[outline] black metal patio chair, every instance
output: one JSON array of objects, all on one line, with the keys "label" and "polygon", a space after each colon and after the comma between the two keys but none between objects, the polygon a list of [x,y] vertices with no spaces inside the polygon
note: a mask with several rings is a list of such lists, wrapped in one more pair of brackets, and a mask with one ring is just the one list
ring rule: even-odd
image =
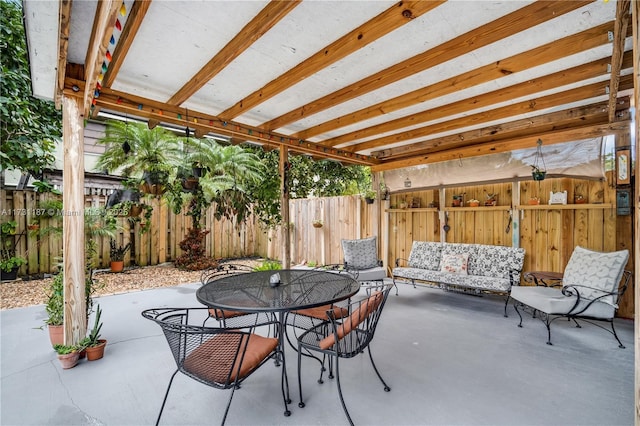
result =
[{"label": "black metal patio chair", "polygon": [[[259,321],[270,321],[272,317],[267,317],[267,314],[258,314],[232,310],[213,308],[208,308],[209,316],[202,325],[204,325],[208,319],[212,318],[220,322],[223,327],[239,326],[240,327],[249,326],[259,320],[255,317],[262,316]],[[204,285],[228,276],[253,272],[252,268],[246,265],[229,263],[226,263],[204,270],[201,275],[201,284]]]},{"label": "black metal patio chair", "polygon": [[[207,308],[159,308],[142,311],[142,316],[157,323],[162,329],[172,352],[177,368],[171,377],[155,425],[159,424],[174,377],[180,372],[197,381],[217,389],[232,389],[221,423],[225,423],[235,390],[254,372],[268,360],[280,356],[277,338],[261,336],[255,332],[258,327],[274,327],[278,325],[273,321],[255,324],[249,327],[231,329],[206,327],[189,323],[190,319],[200,321]],[[286,412],[288,411],[287,402],[283,388],[283,398]]]},{"label": "black metal patio chair", "polygon": [[[389,293],[394,284],[383,284],[377,287],[371,286],[366,289],[371,294],[366,298],[349,304],[347,308],[350,316],[339,318],[335,317],[332,310],[325,311],[330,320],[315,326],[298,337],[298,380],[300,396],[299,408],[305,406],[302,391],[302,358],[303,350],[321,353],[324,361],[327,357],[335,362],[335,368],[338,391],[341,403],[349,423],[354,425],[344,401],[340,379],[340,368],[339,359],[344,358],[352,358],[364,353],[366,349],[375,372],[382,383],[386,392],[391,390],[381,376],[375,364],[371,353],[370,344],[374,337],[378,322]],[[319,383],[323,383],[323,374],[325,369],[321,367]],[[329,378],[333,378],[331,368]]]}]

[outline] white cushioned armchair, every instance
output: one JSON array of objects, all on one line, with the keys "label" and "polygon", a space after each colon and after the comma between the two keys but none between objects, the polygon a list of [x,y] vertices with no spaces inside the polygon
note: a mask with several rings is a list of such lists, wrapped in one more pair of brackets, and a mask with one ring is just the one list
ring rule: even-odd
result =
[{"label": "white cushioned armchair", "polygon": [[[361,282],[381,281],[388,276],[382,261],[378,259],[377,252],[377,237],[369,237],[369,238],[349,240],[344,239],[341,241],[343,251],[345,267],[349,269],[357,270],[357,280]],[[399,293],[396,285],[396,295]]]},{"label": "white cushioned armchair", "polygon": [[[628,250],[604,253],[590,250],[576,246],[560,280],[552,286],[512,286],[511,297],[514,301],[514,306],[520,318],[518,326],[522,327],[522,316],[519,309],[527,306],[533,309],[534,314],[545,323],[548,335],[547,344],[552,344],[550,326],[553,321],[559,318],[571,318],[579,328],[578,319],[591,323],[610,332],[617,340],[620,348],[624,348],[615,331],[613,321],[619,300],[630,282],[631,272],[624,270],[629,256]],[[604,321],[612,324],[610,330],[592,321]]]}]

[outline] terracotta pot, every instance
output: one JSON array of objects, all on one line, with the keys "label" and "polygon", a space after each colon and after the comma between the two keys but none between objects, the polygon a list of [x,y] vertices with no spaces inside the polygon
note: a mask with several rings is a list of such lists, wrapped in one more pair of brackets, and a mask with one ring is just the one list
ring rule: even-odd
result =
[{"label": "terracotta pot", "polygon": [[470,202],[469,205],[471,207],[479,207],[479,202]]},{"label": "terracotta pot", "polygon": [[111,261],[110,265],[111,271],[112,272],[122,272],[124,267],[124,261]]},{"label": "terracotta pot", "polygon": [[540,204],[540,200],[538,199],[530,199],[528,202],[529,205],[538,205]]},{"label": "terracotta pot", "polygon": [[92,361],[100,359],[103,357],[106,344],[107,340],[103,339],[99,339],[98,342],[101,342],[96,346],[86,347],[86,356],[88,361]]},{"label": "terracotta pot", "polygon": [[313,223],[312,225],[314,226],[312,227],[319,228],[323,227],[323,224],[321,223]]},{"label": "terracotta pot", "polygon": [[60,354],[59,353],[58,358],[63,369],[69,369],[74,367],[77,365],[79,358],[79,352],[73,352],[69,354]]},{"label": "terracotta pot", "polygon": [[48,325],[49,335],[52,346],[58,344],[64,344],[64,329],[62,325]]}]

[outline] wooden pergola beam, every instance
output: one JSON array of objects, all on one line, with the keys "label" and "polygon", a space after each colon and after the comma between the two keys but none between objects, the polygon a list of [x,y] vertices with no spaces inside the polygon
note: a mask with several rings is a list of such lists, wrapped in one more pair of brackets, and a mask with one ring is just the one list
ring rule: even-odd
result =
[{"label": "wooden pergola beam", "polygon": [[609,90],[609,122],[615,121],[616,104],[616,100],[618,93],[618,88],[623,59],[625,41],[628,27],[630,6],[630,0],[618,0],[616,4],[616,17],[614,31],[613,50],[611,64],[611,76]]},{"label": "wooden pergola beam", "polygon": [[[359,150],[370,149],[385,145],[428,136],[443,132],[452,131],[496,120],[547,109],[573,102],[577,102],[587,99],[607,95],[608,87],[607,82],[597,82],[589,85],[537,98],[526,100],[510,105],[498,108],[419,128],[409,130],[392,135],[349,146],[343,149]],[[633,86],[630,76],[626,76],[621,79],[621,86],[628,90]]]},{"label": "wooden pergola beam", "polygon": [[57,85],[54,100],[56,108],[61,109],[62,93],[64,89],[64,84],[66,76],[66,68],[68,53],[68,47],[70,28],[71,11],[72,1],[70,0],[61,0],[59,4],[59,32],[58,54],[57,79]]},{"label": "wooden pergola beam", "polygon": [[399,2],[369,21],[348,33],[329,45],[323,48],[290,70],[249,95],[221,113],[220,116],[229,119],[233,119],[263,102],[273,97],[320,70],[357,51],[369,44],[418,17],[428,12],[446,1],[442,0],[424,1],[403,1]]},{"label": "wooden pergola beam", "polygon": [[[609,43],[608,33],[613,30],[615,22],[611,21],[522,53],[497,61],[410,92],[319,124],[294,134],[297,137],[305,139],[386,114],[482,84],[487,82],[496,80],[538,66]],[[275,119],[267,124],[268,128],[277,128],[284,124]]]},{"label": "wooden pergola beam", "polygon": [[622,134],[629,131],[630,120],[572,128],[559,131],[537,134],[515,139],[468,146],[434,153],[422,156],[416,156],[402,160],[386,162],[371,167],[372,172],[376,172],[438,162],[455,160],[505,152],[534,147],[538,139],[543,139],[545,146],[613,134]]},{"label": "wooden pergola beam", "polygon": [[[607,122],[608,101],[569,109],[538,116],[467,131],[429,140],[373,152],[372,156],[385,161],[397,160],[415,155],[423,155],[429,153],[477,143],[495,142],[505,138],[515,138],[527,136],[543,132],[547,133],[555,129],[564,129],[573,127],[578,123],[583,124],[595,124]],[[629,119],[629,97],[617,100],[617,111],[625,110],[627,116],[620,119]]]},{"label": "wooden pergola beam", "polygon": [[[545,91],[608,74],[611,58],[602,58],[590,63],[564,70],[476,96],[470,97],[447,105],[443,105],[383,123],[354,131],[323,141],[322,144],[328,146],[336,146],[384,133],[400,130],[407,127],[476,110],[482,108],[531,95],[531,93],[541,93]],[[350,149],[357,150],[366,149],[379,146],[396,140],[398,134],[394,134],[355,145]],[[631,54],[625,56],[627,66],[631,66]],[[410,138],[403,136],[410,131],[399,134],[405,141]],[[511,115],[516,115],[515,108]],[[535,103],[537,101],[525,101]]]},{"label": "wooden pergola beam", "polygon": [[593,0],[585,1],[555,2],[539,1],[515,11],[492,22],[455,38],[434,48],[384,69],[359,81],[311,102],[276,119],[266,123],[261,126],[266,129],[275,129],[286,124],[317,113],[403,79],[447,61],[498,41],[584,6]]},{"label": "wooden pergola beam", "polygon": [[84,115],[88,117],[96,85],[107,50],[120,7],[123,2],[115,0],[103,0],[98,2],[90,39],[85,61],[85,77],[84,94],[83,98],[84,102]]},{"label": "wooden pergola beam", "polygon": [[102,84],[103,87],[111,87],[117,76],[120,69],[137,34],[149,8],[153,0],[135,0],[128,15],[126,23],[121,33],[116,46],[112,55],[112,59],[106,72]]},{"label": "wooden pergola beam", "polygon": [[216,75],[247,49],[295,8],[300,4],[301,0],[280,1],[276,0],[272,0],[222,49],[181,88],[166,102],[170,105],[180,105],[194,94]]},{"label": "wooden pergola beam", "polygon": [[[312,142],[292,138],[287,135],[271,132],[266,132],[257,127],[223,120],[218,117],[193,110],[188,111],[184,108],[170,105],[137,96],[103,88],[100,97],[95,100],[97,106],[150,120],[199,129],[204,132],[211,132],[215,134],[231,137],[275,147],[285,146],[294,151],[312,155],[317,155],[327,158],[351,164],[371,165],[379,162],[372,157],[360,155],[334,148],[328,148]],[[68,79],[65,86],[69,88],[75,85],[82,88],[83,82]],[[185,120],[188,115],[189,121]]]}]

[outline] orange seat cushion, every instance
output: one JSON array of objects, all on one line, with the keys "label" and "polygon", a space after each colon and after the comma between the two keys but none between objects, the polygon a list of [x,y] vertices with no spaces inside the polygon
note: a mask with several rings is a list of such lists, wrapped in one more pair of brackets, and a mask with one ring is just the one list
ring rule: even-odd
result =
[{"label": "orange seat cushion", "polygon": [[246,335],[227,333],[221,333],[208,340],[190,353],[185,359],[183,365],[185,370],[194,375],[208,381],[217,383],[226,384],[234,382],[237,374],[238,379],[243,378],[253,371],[259,364],[275,350],[278,344],[278,339],[251,334],[248,341],[246,351],[242,359],[242,351],[237,348],[242,349],[247,339]]},{"label": "orange seat cushion", "polygon": [[209,309],[209,314],[215,318],[220,320],[225,319],[246,315],[248,314],[247,312],[230,310],[222,309],[215,309],[211,308],[213,309]]},{"label": "orange seat cushion", "polygon": [[[376,310],[382,301],[383,292],[377,291],[361,303],[358,309],[354,310],[350,316],[340,325],[337,328],[336,332],[339,340],[345,336],[366,319],[370,314]],[[335,337],[334,333],[332,333],[319,342],[319,347],[325,350],[331,348],[335,343]]]},{"label": "orange seat cushion", "polygon": [[347,308],[329,305],[321,306],[293,311],[296,314],[302,315],[315,318],[322,320],[328,320],[327,313],[329,310],[333,311],[334,318],[343,318],[348,315],[348,310]]}]

